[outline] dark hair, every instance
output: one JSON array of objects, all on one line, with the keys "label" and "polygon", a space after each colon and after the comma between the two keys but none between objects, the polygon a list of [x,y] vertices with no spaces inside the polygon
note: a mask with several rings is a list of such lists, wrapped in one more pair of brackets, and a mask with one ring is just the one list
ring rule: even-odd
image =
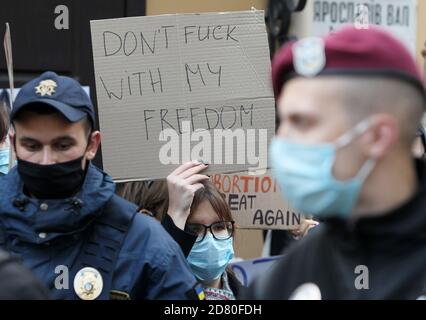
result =
[{"label": "dark hair", "polygon": [[4,103],[0,102],[0,143],[3,143],[7,137],[7,136],[9,129],[9,117],[7,111],[5,110]]},{"label": "dark hair", "polygon": [[119,183],[117,184],[116,193],[127,200],[136,204],[141,212],[154,216],[157,220],[162,221],[168,209],[168,192],[166,180],[153,180],[149,181],[140,181]]},{"label": "dark hair", "polygon": [[9,117],[10,111],[9,100],[9,96],[6,90],[3,90],[0,96],[0,143],[3,143],[7,137],[8,131],[9,133],[10,124]]},{"label": "dark hair", "polygon": [[[36,102],[34,103],[30,103],[26,105],[20,110],[17,113],[14,117],[13,122],[21,122],[26,113],[30,113],[38,115],[45,115],[58,114],[64,116],[60,112],[51,106],[43,103]],[[93,127],[91,122],[88,116],[79,121],[84,121],[83,124],[85,132],[88,137],[92,131]]]},{"label": "dark hair", "polygon": [[208,180],[203,182],[204,188],[197,190],[194,196],[190,211],[190,215],[192,215],[200,204],[202,202],[205,200],[209,201],[209,202],[221,221],[233,221],[232,214],[230,208],[225,199],[225,197],[213,184],[210,180]]}]

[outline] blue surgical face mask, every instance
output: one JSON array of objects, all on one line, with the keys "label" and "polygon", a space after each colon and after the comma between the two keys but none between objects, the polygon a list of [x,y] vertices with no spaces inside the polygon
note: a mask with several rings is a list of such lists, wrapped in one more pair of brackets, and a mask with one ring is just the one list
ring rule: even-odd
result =
[{"label": "blue surgical face mask", "polygon": [[8,173],[9,169],[9,165],[10,149],[8,148],[3,148],[5,149],[0,149],[0,175],[5,175]]},{"label": "blue surgical face mask", "polygon": [[283,139],[274,138],[270,147],[270,155],[272,170],[284,196],[288,200],[291,207],[301,212],[314,215],[320,218],[336,216],[347,218],[351,213],[356,203],[364,181],[371,172],[375,164],[373,159],[367,160],[354,178],[343,181],[336,180],[332,173],[337,149],[344,147],[368,129],[370,125],[370,120],[366,119],[339,138],[335,143],[310,145],[291,142]]},{"label": "blue surgical face mask", "polygon": [[209,233],[207,233],[204,239],[200,242],[196,242],[192,248],[187,258],[187,260],[195,276],[203,282],[208,282],[217,279],[222,275],[230,261],[234,257],[233,243],[233,239],[232,237],[226,240],[217,240]]}]

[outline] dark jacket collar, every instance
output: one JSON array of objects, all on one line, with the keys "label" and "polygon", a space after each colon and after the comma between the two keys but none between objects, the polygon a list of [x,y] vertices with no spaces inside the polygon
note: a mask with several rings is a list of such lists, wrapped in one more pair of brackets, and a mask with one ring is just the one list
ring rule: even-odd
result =
[{"label": "dark jacket collar", "polygon": [[337,233],[343,236],[347,236],[350,234],[366,239],[371,238],[378,238],[382,239],[391,238],[395,240],[426,238],[426,162],[420,160],[416,160],[416,167],[418,179],[418,187],[416,192],[408,201],[389,211],[382,214],[369,217],[364,217],[354,221],[347,221],[342,219],[334,218],[326,220],[325,223]]},{"label": "dark jacket collar", "polygon": [[[113,195],[115,190],[115,185],[111,178],[105,173],[90,163],[83,185],[79,192],[73,197],[65,199],[51,200],[42,200],[26,196],[23,191],[23,183],[18,172],[16,167],[11,170],[8,175],[0,179],[0,223],[5,229],[6,233],[27,241],[39,243],[48,241],[58,236],[66,234],[72,234],[86,228],[89,223],[101,213],[101,209]],[[39,237],[40,233],[46,233],[46,237]]]}]

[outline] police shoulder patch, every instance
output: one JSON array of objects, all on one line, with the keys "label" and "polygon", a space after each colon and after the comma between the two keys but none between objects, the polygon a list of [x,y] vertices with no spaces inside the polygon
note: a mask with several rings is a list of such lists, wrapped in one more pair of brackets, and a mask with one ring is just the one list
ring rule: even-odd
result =
[{"label": "police shoulder patch", "polygon": [[205,300],[205,295],[203,289],[203,287],[201,283],[197,282],[191,289],[186,292],[186,297],[187,295],[188,299],[195,300]]},{"label": "police shoulder patch", "polygon": [[130,296],[127,292],[116,290],[110,290],[109,296],[110,298],[110,300],[130,300]]}]

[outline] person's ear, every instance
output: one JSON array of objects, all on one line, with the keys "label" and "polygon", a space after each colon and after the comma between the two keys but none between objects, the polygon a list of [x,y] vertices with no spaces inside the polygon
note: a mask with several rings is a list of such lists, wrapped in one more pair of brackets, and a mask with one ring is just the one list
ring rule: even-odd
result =
[{"label": "person's ear", "polygon": [[10,148],[11,148],[16,152],[15,135],[14,131],[13,129],[9,129],[8,136],[10,144]]},{"label": "person's ear", "polygon": [[101,139],[101,135],[99,131],[93,131],[90,136],[89,139],[88,146],[86,152],[86,159],[90,161],[91,160],[93,160],[96,155],[98,149],[100,144]]},{"label": "person's ear", "polygon": [[398,140],[397,138],[399,134],[399,128],[397,119],[393,116],[389,114],[378,114],[374,116],[373,115],[370,127],[366,132],[361,138],[361,143],[363,150],[364,154],[369,158],[377,160],[383,158],[395,144]]}]

